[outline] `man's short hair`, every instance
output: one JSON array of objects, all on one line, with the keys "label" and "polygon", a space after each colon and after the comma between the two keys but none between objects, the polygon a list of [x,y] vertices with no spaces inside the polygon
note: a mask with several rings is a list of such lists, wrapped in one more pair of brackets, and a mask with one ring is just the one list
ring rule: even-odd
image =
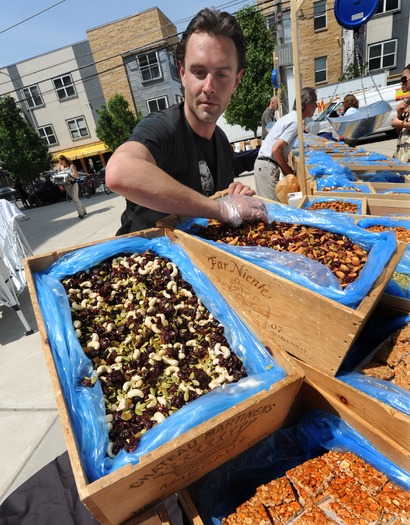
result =
[{"label": "man's short hair", "polygon": [[[302,89],[301,94],[302,111],[304,111],[309,103],[312,103],[317,101],[317,96],[315,88],[310,87],[306,87]],[[295,99],[293,106],[293,110],[297,109],[296,108],[296,101]]]},{"label": "man's short hair", "polygon": [[176,48],[176,57],[178,62],[184,65],[187,43],[190,37],[194,33],[205,33],[216,36],[224,36],[232,39],[236,47],[238,60],[238,72],[246,66],[246,48],[245,39],[240,24],[234,16],[226,12],[222,12],[218,10],[208,8],[204,8],[191,20],[183,34],[181,39]]}]

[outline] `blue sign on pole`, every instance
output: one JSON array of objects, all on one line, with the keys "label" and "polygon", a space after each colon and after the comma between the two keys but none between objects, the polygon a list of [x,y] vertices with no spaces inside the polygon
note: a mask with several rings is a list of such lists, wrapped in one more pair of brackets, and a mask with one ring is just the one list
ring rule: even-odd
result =
[{"label": "blue sign on pole", "polygon": [[379,0],[335,0],[334,7],[334,15],[339,25],[348,30],[355,29],[367,23],[376,11],[379,4]]},{"label": "blue sign on pole", "polygon": [[272,85],[274,89],[278,89],[279,87],[279,72],[277,68],[273,69],[271,76]]}]

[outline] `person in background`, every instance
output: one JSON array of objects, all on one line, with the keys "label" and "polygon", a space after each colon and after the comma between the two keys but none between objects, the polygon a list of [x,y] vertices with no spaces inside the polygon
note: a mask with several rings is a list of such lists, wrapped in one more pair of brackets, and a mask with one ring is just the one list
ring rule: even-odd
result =
[{"label": "person in background", "polygon": [[261,118],[261,140],[267,137],[268,131],[265,127],[270,123],[278,121],[279,98],[277,96],[273,96],[270,100],[269,105],[264,111]]},{"label": "person in background", "polygon": [[[292,111],[280,118],[271,129],[260,147],[259,153],[254,165],[254,172],[256,195],[272,200],[279,201],[275,189],[281,175],[293,174],[293,171],[287,162],[288,156],[296,140],[298,131],[297,124],[296,100]],[[301,92],[302,113],[301,117],[303,120],[313,116],[317,105],[317,97],[315,89],[310,87],[304,87]]]},{"label": "person in background", "polygon": [[[406,163],[410,161],[410,97],[405,97],[396,107],[397,115],[391,122],[392,127],[394,128],[399,135],[394,156],[402,162]],[[410,63],[404,70],[400,79],[403,93],[410,93]]]},{"label": "person in background", "polygon": [[60,155],[58,158],[59,162],[58,171],[59,174],[66,174],[69,176],[69,180],[64,185],[66,191],[73,201],[78,214],[78,219],[83,219],[87,214],[86,208],[83,205],[79,197],[79,190],[77,181],[78,175],[77,169],[74,163],[71,163],[69,159],[65,155]]},{"label": "person in background", "polygon": [[25,186],[21,180],[17,179],[15,182],[14,186],[17,191],[22,203],[25,209],[31,207],[28,201],[28,194],[26,190]]},{"label": "person in background", "polygon": [[[341,112],[341,116],[347,116],[353,114],[358,111],[359,106],[359,102],[357,98],[352,94],[348,94],[344,97]],[[339,135],[338,140],[343,141],[348,145],[352,147],[356,146],[358,139],[345,138]]]},{"label": "person in background", "polygon": [[[192,19],[177,46],[176,55],[185,97],[183,102],[163,111],[151,113],[139,122],[129,140],[118,148],[111,157],[106,167],[106,184],[113,191],[125,197],[126,208],[121,217],[121,225],[117,235],[155,226],[157,221],[168,214],[213,218],[239,225],[243,219],[258,218],[266,219],[264,203],[258,199],[249,197],[255,194],[253,189],[238,182],[233,182],[233,150],[225,134],[215,123],[225,110],[242,77],[246,60],[245,40],[240,26],[235,17],[227,13],[205,8]],[[228,188],[229,195],[219,199],[207,198],[216,192]]]}]

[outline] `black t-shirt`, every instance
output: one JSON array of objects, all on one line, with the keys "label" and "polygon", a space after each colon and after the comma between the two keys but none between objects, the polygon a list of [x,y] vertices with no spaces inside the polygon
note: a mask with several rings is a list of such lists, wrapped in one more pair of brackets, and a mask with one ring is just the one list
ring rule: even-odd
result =
[{"label": "black t-shirt", "polygon": [[[158,167],[183,184],[199,192],[209,196],[216,191],[226,189],[233,180],[233,151],[224,132],[217,126],[211,141],[203,139],[194,133],[185,119],[183,103],[160,112],[151,113],[140,121],[135,128],[129,140],[140,142],[150,151]],[[121,217],[121,226],[117,235],[148,228],[155,227],[156,221],[167,215],[141,206],[127,200],[127,206]]]}]

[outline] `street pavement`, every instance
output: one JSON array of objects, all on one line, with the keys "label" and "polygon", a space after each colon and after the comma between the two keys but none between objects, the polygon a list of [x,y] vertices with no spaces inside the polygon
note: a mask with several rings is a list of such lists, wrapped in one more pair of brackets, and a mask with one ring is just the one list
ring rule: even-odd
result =
[{"label": "street pavement", "polygon": [[[0,305],[0,354],[3,365],[0,387],[0,446],[2,452],[0,456],[0,503],[12,492],[35,473],[66,450],[66,446],[44,357],[37,325],[27,288],[19,297],[22,312],[34,332],[25,336],[25,329],[15,311]],[[19,224],[35,255],[40,255],[70,247],[104,239],[114,236],[120,224],[120,217],[125,205],[124,199],[114,194],[97,194],[83,201],[89,214],[82,220],[78,219],[72,202],[62,202],[38,208],[23,210],[26,219]],[[386,140],[385,135],[359,142],[358,147],[388,155],[392,155],[396,143],[395,139]],[[240,181],[253,187],[253,172],[247,172],[239,177]]]}]

